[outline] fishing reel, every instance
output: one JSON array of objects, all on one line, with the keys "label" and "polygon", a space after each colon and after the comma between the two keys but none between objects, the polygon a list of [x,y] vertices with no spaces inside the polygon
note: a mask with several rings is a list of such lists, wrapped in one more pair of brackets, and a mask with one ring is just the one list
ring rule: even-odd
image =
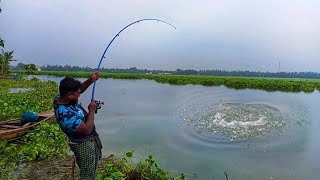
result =
[{"label": "fishing reel", "polygon": [[101,109],[101,105],[104,105],[104,102],[98,101],[95,100],[97,106],[96,107],[95,114],[97,114],[99,108],[100,109]]}]

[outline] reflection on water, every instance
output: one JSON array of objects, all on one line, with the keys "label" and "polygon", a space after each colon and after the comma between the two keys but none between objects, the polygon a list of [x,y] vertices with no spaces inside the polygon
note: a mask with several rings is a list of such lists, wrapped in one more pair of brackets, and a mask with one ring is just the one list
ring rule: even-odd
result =
[{"label": "reflection on water", "polygon": [[[231,179],[245,180],[276,179],[287,180],[318,179],[320,159],[318,155],[320,144],[319,106],[320,97],[318,92],[310,94],[297,93],[268,92],[253,90],[234,90],[223,87],[177,86],[162,84],[147,80],[126,80],[100,79],[96,87],[96,97],[105,103],[96,116],[95,120],[96,126],[104,145],[104,156],[112,153],[119,154],[132,149],[137,157],[145,157],[150,153],[154,153],[156,160],[160,162],[162,166],[174,174],[185,172],[188,179],[225,179],[223,172],[228,170]],[[91,95],[90,87],[86,93],[82,94],[80,100],[85,107],[89,103]],[[40,78],[53,80],[59,82],[63,77],[50,77],[40,76]]]}]

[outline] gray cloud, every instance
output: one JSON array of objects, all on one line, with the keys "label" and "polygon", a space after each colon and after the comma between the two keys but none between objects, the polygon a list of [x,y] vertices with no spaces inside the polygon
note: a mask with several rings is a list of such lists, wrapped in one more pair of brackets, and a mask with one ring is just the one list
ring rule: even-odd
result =
[{"label": "gray cloud", "polygon": [[15,50],[16,58],[26,63],[31,62],[39,64],[66,64],[95,67],[97,66],[104,48],[118,31],[129,23],[142,18],[159,18],[174,24],[179,29],[175,30],[163,24],[154,22],[144,22],[128,29],[114,42],[108,52],[106,61],[101,64],[105,67],[128,67],[135,66],[140,68],[159,69],[174,69],[178,68],[244,70],[277,71],[279,60],[283,71],[320,71],[320,37],[319,33],[320,25],[320,2],[315,0],[300,1],[296,0],[263,0],[259,1],[249,0],[236,1],[232,0],[211,0],[193,1],[189,0],[161,1],[140,0],[136,1],[115,0],[111,1],[94,0],[90,1],[79,0],[73,1],[57,0],[53,1],[33,0],[5,0],[1,2],[4,11],[0,14],[0,33],[6,41],[6,48]]}]

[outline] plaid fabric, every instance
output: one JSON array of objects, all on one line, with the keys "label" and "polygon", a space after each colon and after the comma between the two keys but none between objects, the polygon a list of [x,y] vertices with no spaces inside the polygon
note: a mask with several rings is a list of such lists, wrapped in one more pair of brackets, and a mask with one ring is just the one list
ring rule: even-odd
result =
[{"label": "plaid fabric", "polygon": [[80,170],[80,180],[94,180],[98,162],[101,158],[102,155],[101,150],[102,149],[101,142],[98,136],[93,139],[89,139],[86,141],[79,143],[69,143],[69,145],[74,154],[75,155],[77,164]]}]

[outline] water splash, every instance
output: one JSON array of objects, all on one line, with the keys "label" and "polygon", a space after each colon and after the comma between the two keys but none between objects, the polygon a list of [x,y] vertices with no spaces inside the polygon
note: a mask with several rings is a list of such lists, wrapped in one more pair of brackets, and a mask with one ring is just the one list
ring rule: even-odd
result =
[{"label": "water splash", "polygon": [[253,104],[231,103],[223,104],[218,108],[206,113],[204,116],[196,117],[185,118],[185,121],[192,124],[198,130],[209,132],[213,134],[220,134],[226,138],[230,140],[234,140],[247,139],[261,135],[265,135],[271,133],[281,133],[283,128],[286,124],[285,118],[280,111],[276,108],[269,105],[263,104]]},{"label": "water splash", "polygon": [[283,99],[265,98],[266,94],[264,93],[252,91],[227,91],[222,88],[200,90],[195,88],[190,91],[187,91],[180,94],[176,106],[176,119],[181,122],[181,126],[186,132],[192,136],[205,141],[219,143],[224,143],[232,141],[237,142],[253,142],[250,140],[265,142],[272,139],[277,136],[291,136],[293,132],[298,131],[303,126],[308,124],[310,118],[308,108],[305,104],[301,104],[296,98],[286,98],[284,103]]},{"label": "water splash", "polygon": [[[253,121],[241,121],[233,120],[229,122],[225,120],[226,114],[223,114],[219,112],[214,116],[214,119],[211,124],[211,122],[209,122],[209,124],[208,128],[210,128],[212,127],[212,123],[222,127],[229,128],[233,128],[235,129],[239,127],[245,128],[249,128],[251,126],[261,126],[266,124],[266,120],[265,122],[266,117],[264,116],[259,118],[259,120]],[[252,115],[251,113],[250,116]]]}]

